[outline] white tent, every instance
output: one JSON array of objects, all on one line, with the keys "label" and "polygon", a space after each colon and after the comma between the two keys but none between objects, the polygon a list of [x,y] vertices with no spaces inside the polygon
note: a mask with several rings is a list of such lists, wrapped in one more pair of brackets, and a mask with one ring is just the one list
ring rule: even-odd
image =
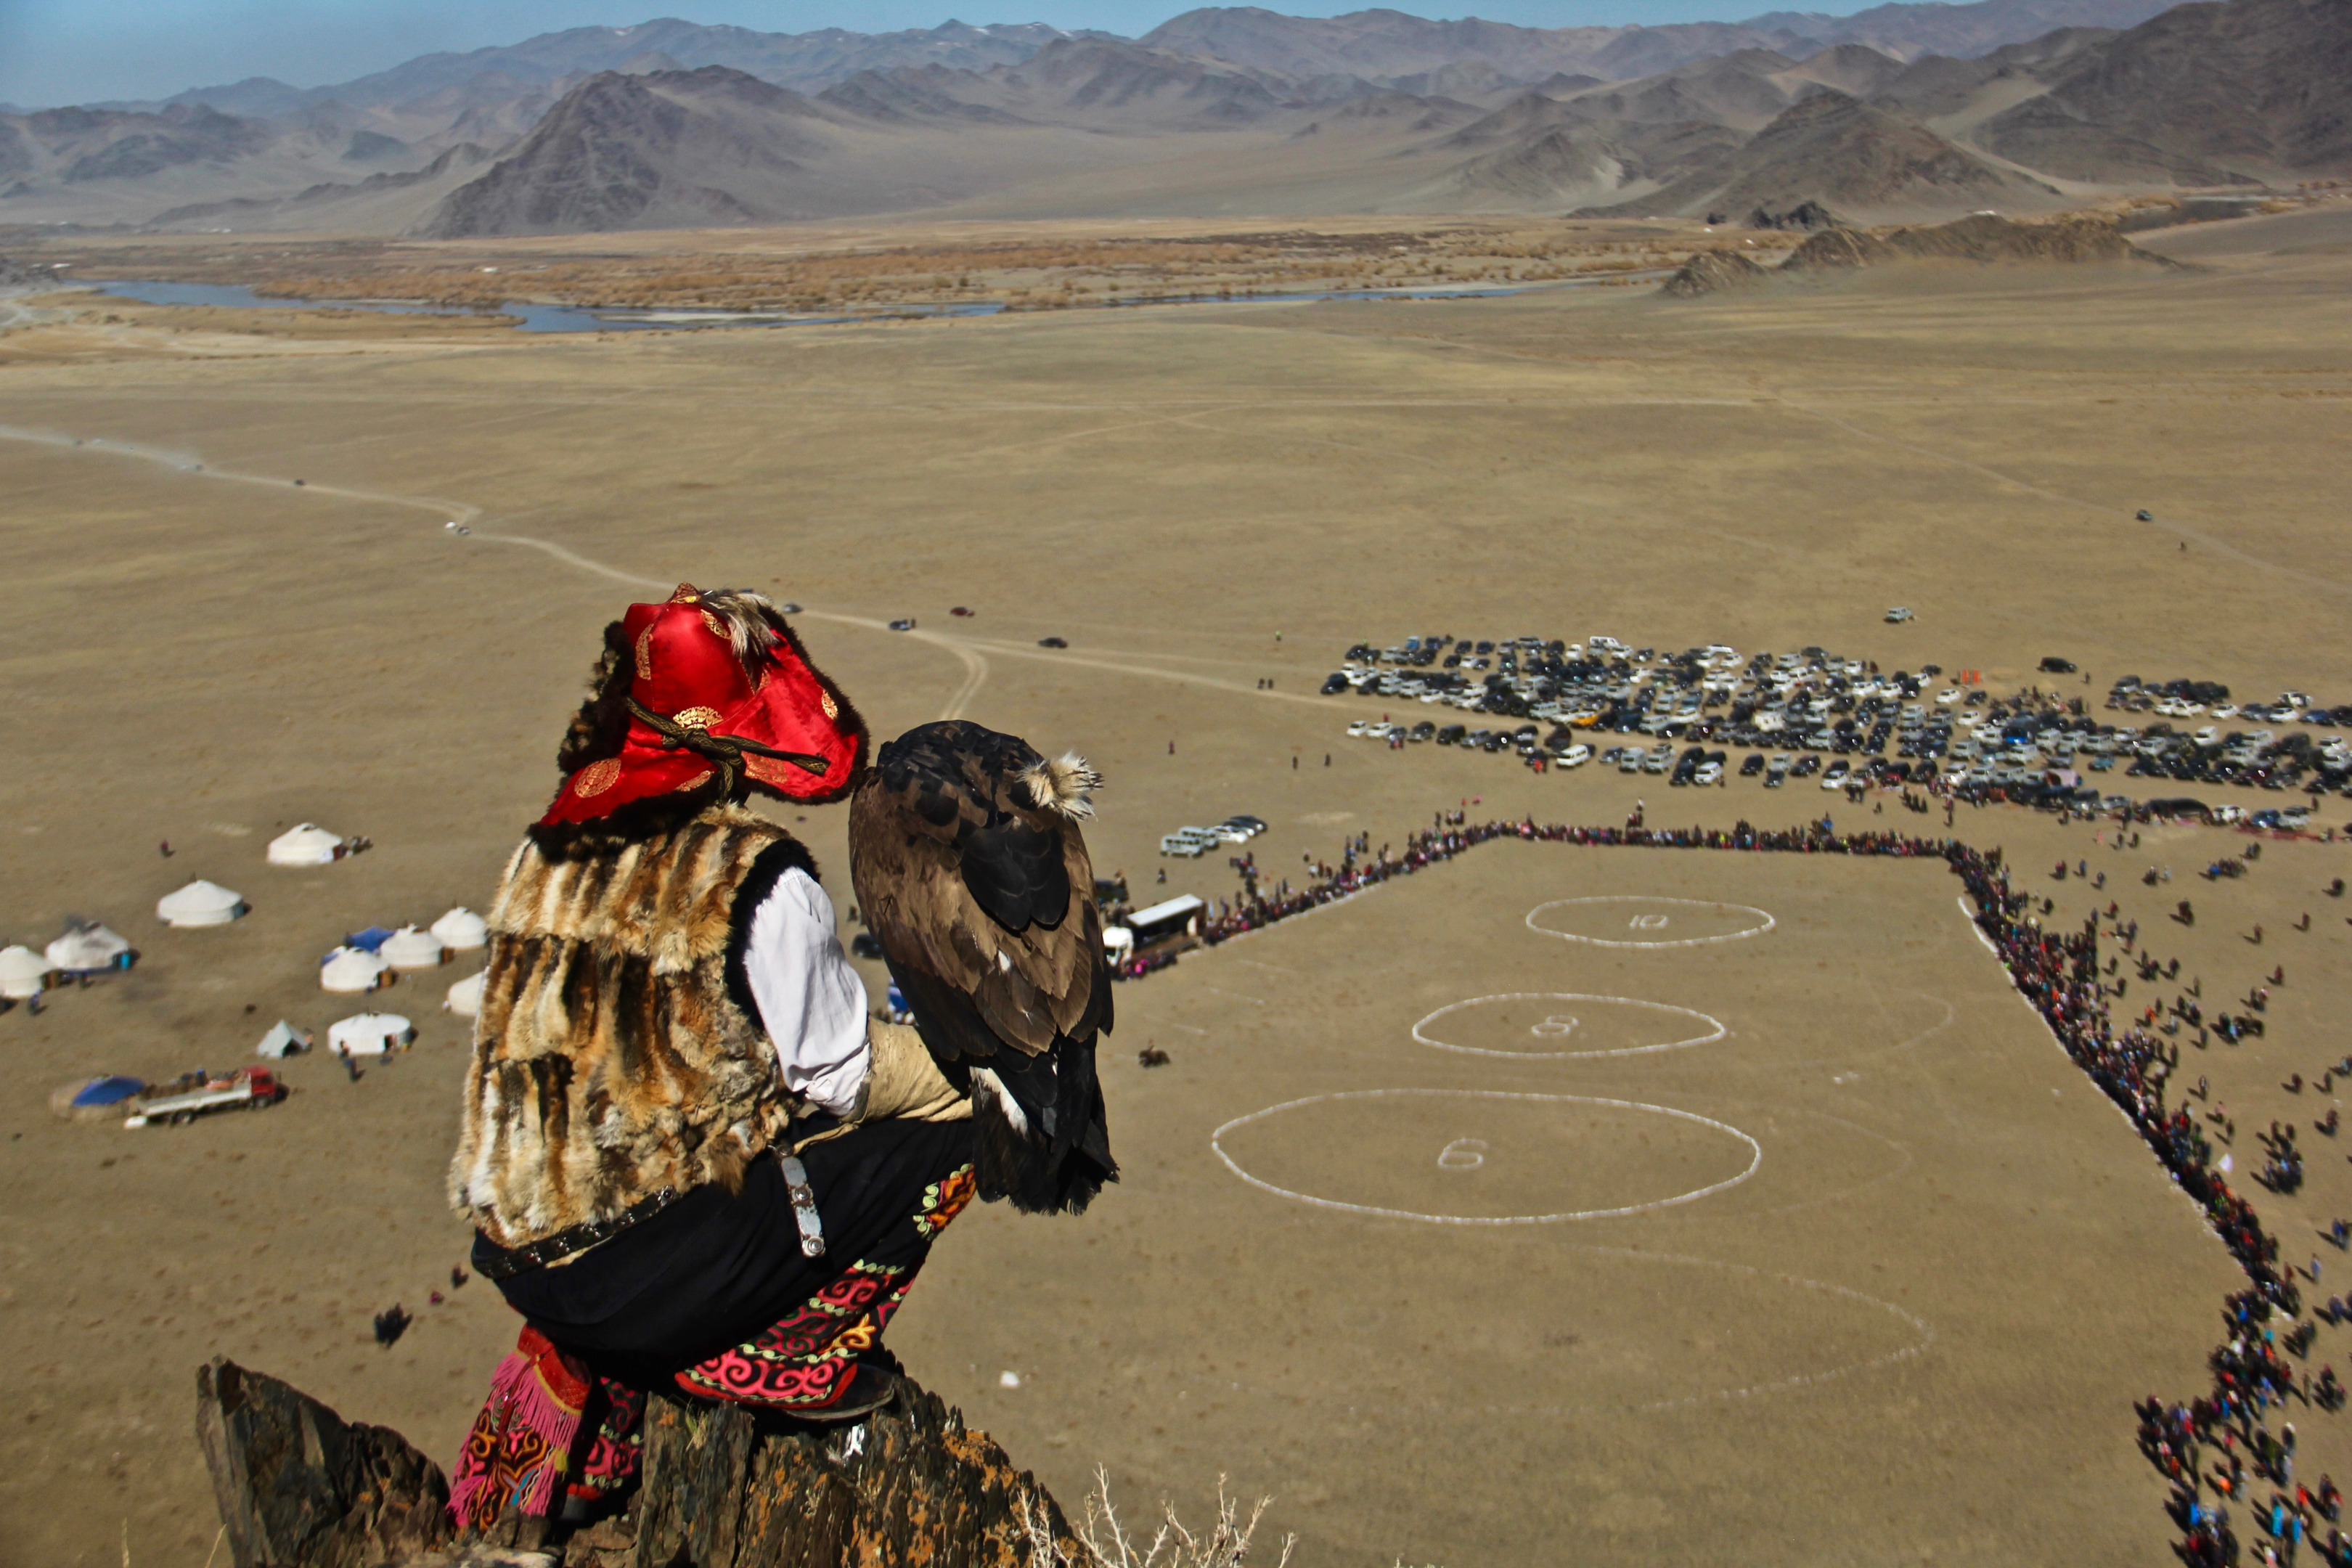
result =
[{"label": "white tent", "polygon": [[385,983],[390,967],[383,958],[358,948],[338,947],[330,953],[320,967],[320,984],[325,991],[349,994],[366,993]]},{"label": "white tent", "polygon": [[461,906],[451,910],[429,927],[430,932],[450,949],[458,952],[478,950],[487,945],[487,925],[482,917]]},{"label": "white tent", "polygon": [[102,924],[74,923],[59,938],[48,943],[46,952],[49,962],[60,971],[70,974],[91,973],[129,967],[132,955],[130,942]]},{"label": "white tent", "polygon": [[247,911],[247,907],[239,894],[206,880],[198,879],[158,900],[157,915],[173,928],[186,929],[226,925]]},{"label": "white tent", "polygon": [[383,942],[379,950],[380,955],[395,969],[413,970],[435,967],[446,961],[447,951],[440,940],[413,926],[404,926]]},{"label": "white tent", "polygon": [[12,945],[0,950],[0,996],[12,1000],[26,1000],[39,995],[50,984],[55,966],[42,955],[23,945]]},{"label": "white tent", "polygon": [[267,848],[267,858],[269,864],[279,866],[309,867],[328,864],[342,857],[346,851],[346,840],[314,824],[305,822],[271,840]]},{"label": "white tent", "polygon": [[379,1055],[411,1043],[415,1036],[409,1019],[396,1015],[363,1013],[336,1022],[329,1029],[330,1049],[351,1055]]},{"label": "white tent", "polygon": [[460,1016],[471,1018],[478,1016],[484,994],[486,973],[479,973],[453,984],[448,989],[444,1005],[446,1010]]},{"label": "white tent", "polygon": [[1107,956],[1112,963],[1120,962],[1131,955],[1135,943],[1135,932],[1125,926],[1113,925],[1103,928],[1103,937]]},{"label": "white tent", "polygon": [[266,1058],[277,1059],[308,1051],[311,1047],[314,1038],[309,1031],[299,1029],[280,1019],[261,1039],[257,1048],[257,1055]]}]

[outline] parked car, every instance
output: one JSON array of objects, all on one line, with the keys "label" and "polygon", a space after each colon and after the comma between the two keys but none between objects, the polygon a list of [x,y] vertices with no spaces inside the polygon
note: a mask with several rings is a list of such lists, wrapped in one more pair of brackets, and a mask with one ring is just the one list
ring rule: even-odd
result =
[{"label": "parked car", "polygon": [[950,614],[953,616],[962,618],[970,618],[976,613],[967,606],[958,605],[951,607]]},{"label": "parked car", "polygon": [[[1349,681],[1346,674],[1335,672],[1327,677],[1320,689],[1320,695],[1333,695],[1349,689]],[[1056,638],[1050,638],[1046,640],[1046,646],[1067,646]]]},{"label": "parked car", "polygon": [[1760,752],[1752,752],[1746,757],[1739,768],[1739,775],[1743,777],[1752,777],[1763,772],[1766,765],[1766,756]]},{"label": "parked car", "polygon": [[1702,787],[1714,785],[1719,783],[1724,775],[1724,764],[1718,762],[1710,761],[1703,763],[1696,769],[1692,780],[1694,785]]},{"label": "parked car", "polygon": [[1245,837],[1255,837],[1266,831],[1267,824],[1255,816],[1245,814],[1238,814],[1226,819],[1221,826],[1238,828],[1244,831]]},{"label": "parked car", "polygon": [[2039,668],[2042,672],[2063,674],[2077,673],[2078,667],[2074,661],[2054,656],[2042,658]]},{"label": "parked car", "polygon": [[1051,636],[1039,639],[1038,647],[1055,649],[1066,648],[1069,645],[1066,639],[1057,636]]},{"label": "parked car", "polygon": [[891,620],[888,624],[888,629],[897,632],[904,632],[915,629],[917,623],[914,617],[905,617]]},{"label": "parked car", "polygon": [[1906,606],[1896,606],[1887,610],[1884,617],[1885,621],[1889,624],[1899,624],[1911,621],[1915,618],[1913,610]]},{"label": "parked car", "polygon": [[1432,739],[1437,728],[1434,722],[1430,721],[1423,721],[1413,725],[1407,736],[1408,740],[1413,742],[1424,742]]},{"label": "parked car", "polygon": [[1581,765],[1591,759],[1593,752],[1591,746],[1581,743],[1575,743],[1554,755],[1554,766],[1565,769],[1574,768]]}]

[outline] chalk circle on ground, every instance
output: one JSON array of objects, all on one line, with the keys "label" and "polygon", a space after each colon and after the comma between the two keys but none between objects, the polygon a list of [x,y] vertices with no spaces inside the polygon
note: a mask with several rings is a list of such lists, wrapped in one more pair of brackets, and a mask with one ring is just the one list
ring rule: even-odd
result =
[{"label": "chalk circle on ground", "polygon": [[1529,910],[1525,922],[1530,930],[1569,941],[1614,948],[1666,948],[1696,946],[1740,940],[1769,931],[1778,921],[1768,910],[1733,903],[1646,895],[1601,895],[1550,900]]},{"label": "chalk circle on ground", "polygon": [[1518,993],[1474,997],[1439,1008],[1412,1026],[1414,1040],[1436,1048],[1480,1056],[1538,1059],[1583,1059],[1661,1052],[1715,1043],[1728,1037],[1727,1026],[1711,1016],[1677,1005],[1625,997],[1588,994]]},{"label": "chalk circle on ground", "polygon": [[1633,1215],[1693,1202],[1747,1182],[1763,1163],[1761,1144],[1737,1127],[1692,1112],[1648,1103],[1580,1095],[1423,1089],[1377,1089],[1328,1093],[1283,1102],[1227,1121],[1212,1134],[1212,1152],[1242,1181],[1276,1195],[1328,1210],[1445,1225],[1497,1226],[1555,1224]]}]

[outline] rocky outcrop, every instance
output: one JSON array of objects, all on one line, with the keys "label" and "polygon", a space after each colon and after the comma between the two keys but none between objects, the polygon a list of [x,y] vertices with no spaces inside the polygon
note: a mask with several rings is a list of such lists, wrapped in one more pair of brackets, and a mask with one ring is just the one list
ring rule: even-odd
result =
[{"label": "rocky outcrop", "polygon": [[1780,212],[1760,205],[1753,209],[1745,221],[1747,226],[1759,229],[1808,231],[1843,226],[1840,219],[1821,203],[1808,200]]},{"label": "rocky outcrop", "polygon": [[1737,251],[1713,250],[1697,253],[1664,285],[1663,292],[1675,298],[1698,298],[1728,289],[1750,288],[1782,278],[1811,278],[1893,264],[1938,261],[1976,265],[2135,263],[2168,268],[2179,265],[2131,245],[2110,221],[2075,216],[2032,224],[2017,223],[1991,215],[1977,215],[1948,224],[1868,230],[1835,226],[1814,233],[1776,270],[1759,267]]},{"label": "rocky outcrop", "polygon": [[446,1480],[438,1467],[389,1428],[347,1423],[332,1410],[279,1381],[217,1357],[198,1373],[197,1435],[208,1464],[234,1568],[374,1568],[441,1546],[449,1539]]},{"label": "rocky outcrop", "polygon": [[1716,249],[1695,253],[1664,285],[1661,292],[1674,298],[1696,298],[1728,290],[1751,289],[1768,282],[1773,274],[1737,251]]},{"label": "rocky outcrop", "polygon": [[565,1568],[869,1568],[917,1563],[946,1568],[1022,1568],[1038,1561],[1094,1568],[1097,1561],[1050,1494],[984,1433],[967,1430],[960,1412],[908,1381],[898,1403],[861,1421],[818,1427],[738,1406],[686,1401],[656,1392],[648,1401],[643,1482],[633,1510],[563,1541],[541,1541],[533,1524],[510,1515],[483,1541],[452,1540],[443,1473],[390,1429],[354,1425],[283,1383],[218,1359],[200,1373],[198,1426],[236,1568],[468,1568],[521,1561],[520,1552],[559,1547]]},{"label": "rocky outcrop", "polygon": [[1948,261],[1979,264],[2021,263],[2067,264],[2135,262],[2168,267],[2174,264],[2129,244],[2111,221],[2076,217],[2035,224],[2020,224],[1991,215],[1977,215],[1948,224],[1867,232],[1835,228],[1814,235],[1790,255],[1780,270],[1792,277],[1908,261]]}]

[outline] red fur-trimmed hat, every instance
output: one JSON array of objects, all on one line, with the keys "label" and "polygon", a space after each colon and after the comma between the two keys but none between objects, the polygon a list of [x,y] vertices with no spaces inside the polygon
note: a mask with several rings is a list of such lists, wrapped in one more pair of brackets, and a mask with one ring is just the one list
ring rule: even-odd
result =
[{"label": "red fur-trimmed hat", "polygon": [[666,603],[635,605],[607,628],[605,658],[558,758],[566,780],[538,826],[544,829],[598,821],[641,804],[698,795],[715,783],[723,795],[743,785],[798,802],[824,802],[845,795],[863,763],[867,738],[862,721],[835,685],[810,663],[798,639],[771,601],[755,592],[680,585]]}]

